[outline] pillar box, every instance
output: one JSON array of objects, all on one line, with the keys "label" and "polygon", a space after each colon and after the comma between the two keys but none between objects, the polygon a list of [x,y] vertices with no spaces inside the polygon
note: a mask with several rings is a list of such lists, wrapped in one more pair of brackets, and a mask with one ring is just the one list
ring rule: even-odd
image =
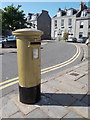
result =
[{"label": "pillar box", "polygon": [[27,29],[20,29],[13,32],[13,35],[16,35],[17,43],[17,56],[18,66],[19,82],[19,94],[20,102],[27,104],[33,104],[39,101],[40,99],[41,94],[40,92],[41,76],[40,59],[41,58],[40,53],[41,40],[40,36],[44,33],[43,32],[38,30],[26,28]]}]

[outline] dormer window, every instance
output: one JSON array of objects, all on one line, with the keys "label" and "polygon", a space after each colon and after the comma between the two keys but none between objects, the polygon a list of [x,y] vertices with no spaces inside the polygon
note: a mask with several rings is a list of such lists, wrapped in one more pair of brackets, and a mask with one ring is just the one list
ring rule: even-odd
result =
[{"label": "dormer window", "polygon": [[73,10],[68,10],[67,12],[67,16],[69,16],[73,15]]},{"label": "dormer window", "polygon": [[31,20],[36,20],[37,16],[36,15],[32,15]]},{"label": "dormer window", "polygon": [[87,16],[87,10],[83,10],[81,14],[81,17],[83,17]]},{"label": "dormer window", "polygon": [[62,15],[62,11],[60,7],[57,12],[57,17],[61,17]]},{"label": "dormer window", "polygon": [[62,12],[60,11],[58,12],[57,13],[57,17],[61,17],[62,16]]}]

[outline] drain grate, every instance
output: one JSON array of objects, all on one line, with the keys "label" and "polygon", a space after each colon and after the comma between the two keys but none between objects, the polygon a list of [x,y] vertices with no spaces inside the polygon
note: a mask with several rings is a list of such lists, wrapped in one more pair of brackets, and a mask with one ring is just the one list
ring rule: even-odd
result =
[{"label": "drain grate", "polygon": [[76,76],[80,75],[77,73],[71,73],[70,75]]}]

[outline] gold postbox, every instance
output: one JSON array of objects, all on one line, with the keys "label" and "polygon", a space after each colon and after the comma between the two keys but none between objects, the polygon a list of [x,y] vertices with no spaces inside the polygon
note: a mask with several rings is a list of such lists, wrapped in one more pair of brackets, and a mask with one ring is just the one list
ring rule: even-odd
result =
[{"label": "gold postbox", "polygon": [[40,52],[41,40],[41,36],[43,33],[43,32],[38,30],[26,28],[27,29],[20,29],[13,32],[14,35],[16,35],[17,41],[17,56],[18,66],[19,82],[19,91],[20,101],[27,104],[30,104],[38,102],[40,99],[40,89],[41,79],[41,75],[40,58],[41,60]]}]

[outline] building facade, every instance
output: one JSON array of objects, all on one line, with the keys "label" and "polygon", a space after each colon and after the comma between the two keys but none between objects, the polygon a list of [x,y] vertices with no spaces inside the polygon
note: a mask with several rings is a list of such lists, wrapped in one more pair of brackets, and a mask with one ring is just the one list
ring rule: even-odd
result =
[{"label": "building facade", "polygon": [[51,39],[51,19],[48,13],[48,11],[44,10],[43,9],[41,13],[33,14],[29,13],[27,19],[28,26],[27,24],[27,26],[31,28],[37,29],[42,31],[45,33],[40,37],[43,39]]},{"label": "building facade", "polygon": [[90,8],[86,6],[86,4],[82,2],[80,4],[80,8],[77,10],[73,8],[62,10],[59,8],[59,11],[58,9],[57,13],[52,19],[51,31],[51,35],[52,39],[62,39],[63,35],[65,31],[68,33],[68,38],[72,37],[76,37],[77,39],[81,37],[86,37],[90,36]]}]

